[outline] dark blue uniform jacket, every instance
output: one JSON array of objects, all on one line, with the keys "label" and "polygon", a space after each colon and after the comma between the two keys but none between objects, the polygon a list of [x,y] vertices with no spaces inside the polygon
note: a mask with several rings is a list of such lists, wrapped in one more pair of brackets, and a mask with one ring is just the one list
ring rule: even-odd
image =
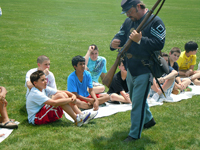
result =
[{"label": "dark blue uniform jacket", "polygon": [[[157,16],[156,16],[152,22],[146,27],[143,29],[142,34],[142,38],[140,44],[133,42],[128,51],[127,50],[127,54],[129,54],[129,56],[134,56],[132,57],[127,57],[126,59],[127,63],[127,67],[133,76],[136,76],[147,73],[151,73],[148,67],[143,65],[141,61],[141,58],[150,58],[150,55],[147,49],[151,51],[160,51],[164,47],[165,39],[166,32],[164,24],[161,19]],[[113,39],[117,39],[121,40],[121,45],[120,43],[119,47],[123,47],[123,46],[129,38],[129,36],[133,30],[133,29],[137,29],[137,28],[144,18],[146,16],[143,16],[140,20],[133,22],[130,18],[126,18],[126,19],[122,25],[119,32],[115,35]],[[147,20],[150,20],[153,16],[152,14],[151,17]],[[111,50],[116,50],[114,49],[110,47]]]}]

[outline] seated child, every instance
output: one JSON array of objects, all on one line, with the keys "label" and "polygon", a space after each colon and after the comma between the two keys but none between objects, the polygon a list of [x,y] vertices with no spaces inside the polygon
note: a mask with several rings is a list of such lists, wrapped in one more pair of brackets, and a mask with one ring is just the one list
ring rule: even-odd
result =
[{"label": "seated child", "polygon": [[[170,95],[172,91],[174,86],[175,78],[178,74],[179,73],[170,66],[169,67],[169,74],[164,74],[162,77],[158,78],[159,83],[160,83],[163,90],[166,96],[166,99],[171,99]],[[150,94],[149,94],[151,98],[150,101],[159,101],[159,98],[164,98],[164,95],[163,95],[161,90],[154,79],[153,81],[153,85],[152,85],[150,90]],[[162,57],[167,61],[168,64],[168,54],[164,53],[162,53]]]},{"label": "seated child", "polygon": [[45,124],[56,121],[57,119],[62,118],[63,112],[63,110],[72,117],[75,122],[76,126],[81,126],[86,122],[87,122],[90,117],[91,113],[85,112],[87,113],[82,113],[78,108],[76,104],[76,96],[73,94],[67,91],[59,91],[50,87],[47,86],[47,80],[43,71],[39,70],[35,72],[30,75],[31,82],[34,86],[35,87],[31,88],[30,92],[27,97],[26,106],[27,111],[28,115],[28,119],[29,123],[35,124],[38,125]]},{"label": "seated child", "polygon": [[[191,91],[191,88],[187,86],[190,85],[191,81],[189,78],[185,78],[181,79],[179,75],[175,78],[175,83],[172,93],[175,94],[179,94],[181,90],[182,91]],[[169,63],[168,61],[169,66],[170,66],[178,72],[179,71],[179,67],[176,61],[177,61],[181,53],[181,51],[178,47],[174,47],[170,50],[169,55]]]},{"label": "seated child", "polygon": [[179,74],[181,78],[185,78],[186,77],[190,79],[195,85],[200,85],[200,81],[198,80],[200,77],[200,71],[194,71],[194,67],[196,63],[196,54],[198,47],[197,43],[192,41],[190,41],[185,44],[185,51],[183,52],[181,52],[181,54],[178,60],[177,61],[179,68]]},{"label": "seated child", "polygon": [[98,93],[102,93],[105,91],[105,87],[102,83],[101,85],[98,81],[100,76],[102,81],[105,76],[105,73],[107,73],[106,66],[106,59],[104,57],[100,56],[99,55],[99,51],[97,46],[93,44],[91,45],[90,45],[86,54],[84,58],[85,58],[85,69],[89,71],[91,73],[93,84],[93,88],[94,92],[98,94]]},{"label": "seated child", "polygon": [[30,80],[30,75],[34,72],[38,70],[40,70],[44,72],[47,79],[47,86],[51,87],[52,88],[57,89],[56,85],[55,78],[52,72],[49,71],[50,67],[50,60],[47,56],[43,55],[42,55],[37,58],[37,62],[38,68],[34,68],[28,71],[26,75],[25,87],[27,87],[27,91],[26,96],[26,98],[30,90],[33,86],[33,85]]},{"label": "seated child", "polygon": [[[18,128],[18,125],[17,124],[13,122],[13,119],[9,119],[7,112],[6,105],[7,107],[7,102],[5,98],[7,93],[6,88],[1,86],[0,87],[0,115],[1,113],[0,120],[0,128],[16,129]],[[3,133],[2,137],[4,135]]]},{"label": "seated child", "polygon": [[129,96],[128,91],[128,89],[126,81],[127,72],[124,65],[125,62],[122,58],[119,63],[119,66],[118,66],[120,70],[119,72],[115,74],[112,80],[111,84],[109,88],[109,91],[106,93],[110,94],[110,101],[113,102],[117,101],[119,102],[128,103],[132,103]]},{"label": "seated child", "polygon": [[[107,94],[95,94],[94,89],[93,91],[92,79],[91,74],[87,71],[85,69],[85,58],[81,57],[83,56],[78,55],[78,56],[73,57],[72,62],[72,66],[74,67],[75,71],[71,73],[68,77],[67,82],[67,90],[71,92],[76,95],[77,99],[76,103],[78,107],[84,109],[88,109],[93,108],[93,110],[98,110],[99,108],[99,104],[102,104],[109,100],[109,95]],[[89,94],[87,89],[87,88],[89,88]]]}]

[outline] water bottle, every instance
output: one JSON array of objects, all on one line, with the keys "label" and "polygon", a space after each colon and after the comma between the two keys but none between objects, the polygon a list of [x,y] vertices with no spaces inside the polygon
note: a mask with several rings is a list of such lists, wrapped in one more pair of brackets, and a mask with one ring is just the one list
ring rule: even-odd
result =
[{"label": "water bottle", "polygon": [[2,11],[0,6],[0,17],[2,15]]},{"label": "water bottle", "polygon": [[198,68],[197,70],[200,70],[200,63],[199,61]]}]

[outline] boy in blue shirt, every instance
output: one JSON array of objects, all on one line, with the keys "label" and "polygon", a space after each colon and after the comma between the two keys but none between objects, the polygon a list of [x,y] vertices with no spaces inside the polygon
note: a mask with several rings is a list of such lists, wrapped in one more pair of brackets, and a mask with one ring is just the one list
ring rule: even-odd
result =
[{"label": "boy in blue shirt", "polygon": [[[88,109],[93,108],[94,111],[97,111],[99,108],[99,104],[102,104],[109,100],[110,98],[108,94],[95,94],[93,87],[91,74],[87,71],[85,69],[85,58],[81,57],[83,56],[77,55],[79,56],[75,56],[72,60],[72,66],[74,67],[75,71],[71,73],[68,77],[67,84],[67,90],[71,92],[76,95],[77,99],[76,103],[78,107],[84,109]],[[89,88],[89,93],[87,89],[87,88]]]}]

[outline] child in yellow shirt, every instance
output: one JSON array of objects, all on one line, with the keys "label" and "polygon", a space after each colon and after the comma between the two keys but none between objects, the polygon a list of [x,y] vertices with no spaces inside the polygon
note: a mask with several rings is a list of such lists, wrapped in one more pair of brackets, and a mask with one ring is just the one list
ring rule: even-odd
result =
[{"label": "child in yellow shirt", "polygon": [[196,85],[200,85],[200,81],[197,79],[200,78],[200,71],[194,71],[194,67],[196,63],[196,55],[198,48],[198,44],[196,42],[190,41],[185,44],[185,51],[183,52],[181,52],[181,54],[178,60],[177,61],[179,68],[179,73],[180,77],[184,78],[187,77]]}]

